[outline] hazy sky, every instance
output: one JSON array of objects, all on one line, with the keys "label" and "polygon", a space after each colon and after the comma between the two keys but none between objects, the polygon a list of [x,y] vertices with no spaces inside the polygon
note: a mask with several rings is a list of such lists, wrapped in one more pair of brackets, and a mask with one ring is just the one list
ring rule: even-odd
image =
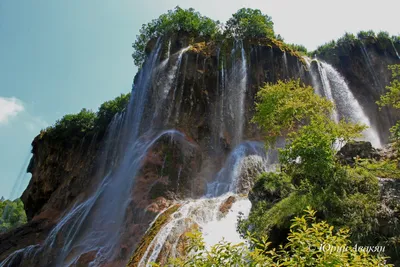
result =
[{"label": "hazy sky", "polygon": [[[287,42],[303,44],[310,50],[327,41],[338,38],[346,31],[355,33],[361,29],[385,30],[394,35],[400,34],[400,28],[397,21],[400,1],[396,0],[367,1],[351,0],[324,1],[318,0],[289,1],[277,0],[247,1],[189,0],[181,1],[159,0],[132,1],[122,0],[109,1],[103,0],[2,0],[0,4],[0,196],[8,197],[21,169],[26,167],[32,139],[39,133],[40,129],[52,124],[65,113],[75,113],[84,107],[95,110],[101,103],[129,90],[136,70],[131,57],[132,50],[131,45],[141,25],[178,5],[184,8],[192,7],[215,20],[225,21],[241,7],[257,8],[271,16],[275,24],[275,31],[283,36]],[[27,185],[27,175],[23,185]]]}]

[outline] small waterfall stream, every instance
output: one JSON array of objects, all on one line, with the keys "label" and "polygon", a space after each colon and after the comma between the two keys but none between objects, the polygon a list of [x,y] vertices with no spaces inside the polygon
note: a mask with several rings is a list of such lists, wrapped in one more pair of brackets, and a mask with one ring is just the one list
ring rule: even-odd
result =
[{"label": "small waterfall stream", "polygon": [[[382,146],[379,135],[376,129],[374,128],[365,112],[357,100],[354,96],[342,75],[332,66],[325,62],[315,59],[312,60],[306,57],[305,59],[309,69],[312,80],[312,84],[317,93],[321,92],[318,82],[319,78],[323,87],[322,95],[333,102],[335,104],[335,108],[333,118],[336,122],[343,118],[348,119],[355,123],[360,123],[369,127],[363,132],[364,138],[372,143],[372,145],[378,148]],[[311,65],[313,60],[317,65],[318,73],[316,73],[315,68]]]},{"label": "small waterfall stream", "polygon": [[380,91],[382,91],[384,87],[381,84],[376,73],[376,72],[373,67],[371,59],[364,42],[362,40],[360,41],[361,45],[361,49],[363,57],[366,63],[366,65],[373,79],[374,84],[376,88]]}]

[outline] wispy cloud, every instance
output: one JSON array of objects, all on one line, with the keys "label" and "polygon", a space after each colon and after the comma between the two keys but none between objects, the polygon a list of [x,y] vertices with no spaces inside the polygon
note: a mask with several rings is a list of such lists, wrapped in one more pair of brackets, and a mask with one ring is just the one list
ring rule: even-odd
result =
[{"label": "wispy cloud", "polygon": [[0,97],[0,125],[8,123],[9,119],[16,116],[20,112],[24,111],[24,107],[21,101],[15,97],[9,98],[4,97]]}]

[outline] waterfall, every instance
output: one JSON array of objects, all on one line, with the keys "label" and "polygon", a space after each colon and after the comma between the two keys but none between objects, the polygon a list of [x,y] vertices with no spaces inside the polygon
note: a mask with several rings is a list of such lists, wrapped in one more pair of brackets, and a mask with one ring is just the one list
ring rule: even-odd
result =
[{"label": "waterfall", "polygon": [[247,141],[238,145],[229,155],[224,165],[221,170],[217,173],[215,178],[212,182],[207,185],[207,197],[216,197],[229,192],[236,193],[237,185],[241,170],[244,158],[250,155],[256,155],[263,159],[267,160],[267,155],[265,152],[263,143],[252,141]]},{"label": "waterfall", "polygon": [[[235,41],[234,49],[232,49],[231,56],[232,66],[227,78],[226,93],[226,103],[228,111],[227,112],[230,116],[230,132],[232,136],[232,140],[233,146],[237,145],[241,142],[243,134],[244,121],[245,107],[245,99],[247,87],[247,62],[244,47],[242,42]],[[236,52],[240,52],[240,60],[236,56]]]},{"label": "waterfall", "polygon": [[365,45],[363,41],[361,39],[360,44],[361,42],[361,48],[362,54],[368,69],[373,79],[374,84],[376,88],[378,91],[382,91],[383,89],[382,85],[380,83],[377,75],[373,67],[372,62],[370,58],[369,54]]},{"label": "waterfall", "polygon": [[[304,57],[312,79],[312,84],[317,93],[325,97],[333,102],[335,106],[333,117],[334,121],[338,122],[340,118],[346,118],[355,123],[360,123],[369,127],[363,132],[365,139],[371,142],[376,147],[381,147],[381,144],[378,132],[372,125],[368,117],[359,103],[354,96],[342,75],[333,67],[328,63],[315,59],[312,60],[316,63],[316,68],[318,69],[318,73],[316,73],[315,69],[312,65],[311,59]],[[318,79],[320,79],[322,86],[322,90],[319,90]]]},{"label": "waterfall", "polygon": [[399,60],[400,58],[400,56],[392,40],[390,40],[393,48],[398,58]]},{"label": "waterfall", "polygon": [[355,98],[341,74],[330,65],[324,62],[320,62],[320,65],[325,72],[327,73],[327,77],[332,85],[333,89],[333,94],[337,108],[342,116],[342,117],[349,118],[352,122],[357,123],[361,123],[369,127],[363,132],[364,138],[369,141],[376,147],[381,147],[380,139],[377,130],[373,128],[368,117],[367,116],[359,103]]},{"label": "waterfall", "polygon": [[289,72],[288,61],[286,51],[284,51],[282,58],[283,59],[285,74],[288,77],[290,77]]},{"label": "waterfall", "polygon": [[30,149],[28,154],[16,179],[12,188],[12,190],[9,196],[9,199],[12,200],[19,198],[24,187],[26,187],[29,181],[28,177],[30,177],[30,176],[27,172],[27,170],[31,161],[32,157],[31,149]]},{"label": "waterfall", "polygon": [[[236,223],[238,216],[248,216],[251,208],[251,202],[246,198],[228,194],[215,198],[205,198],[194,200],[188,200],[182,203],[182,207],[170,216],[172,218],[168,223],[163,226],[148,246],[138,265],[139,267],[150,266],[150,263],[155,262],[161,257],[164,260],[169,257],[175,257],[179,256],[179,252],[176,248],[181,240],[183,234],[189,229],[198,228],[202,233],[207,247],[214,245],[224,238],[227,242],[237,243],[243,241],[236,230]],[[221,208],[228,199],[235,199],[227,213],[221,212]],[[170,249],[166,250],[166,243]]]}]

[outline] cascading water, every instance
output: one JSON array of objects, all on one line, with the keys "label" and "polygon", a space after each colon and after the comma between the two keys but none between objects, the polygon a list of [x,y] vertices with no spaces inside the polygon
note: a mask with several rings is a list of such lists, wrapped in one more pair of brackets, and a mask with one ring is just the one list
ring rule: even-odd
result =
[{"label": "cascading water", "polygon": [[[155,119],[150,122],[144,120],[144,114],[155,114],[155,107],[149,104],[152,98],[163,94],[171,89],[172,85],[157,86],[153,84],[158,67],[161,44],[160,38],[140,71],[138,80],[133,90],[130,102],[126,111],[123,115],[117,115],[109,126],[105,144],[101,159],[98,163],[99,167],[97,176],[103,177],[96,191],[85,201],[75,206],[60,221],[54,228],[42,246],[36,248],[34,255],[35,259],[25,259],[43,266],[67,266],[77,263],[82,255],[94,254],[91,265],[96,266],[103,265],[110,262],[118,262],[123,265],[129,255],[124,256],[118,255],[122,242],[128,242],[124,236],[124,229],[126,229],[126,211],[131,202],[131,194],[136,175],[149,148],[158,140],[167,134],[173,138],[180,138],[184,135],[174,130],[166,130],[162,131],[156,130],[163,126],[164,122]],[[178,55],[177,64],[171,68],[174,76],[179,68],[182,55],[186,50],[181,50]],[[0,265],[3,266],[13,266],[11,256]],[[23,256],[27,254],[27,250],[21,250],[18,255]],[[159,92],[149,93],[151,87]]]},{"label": "cascading water", "polygon": [[400,56],[392,40],[391,39],[391,43],[394,50],[398,58],[399,60],[400,58]]},{"label": "cascading water", "polygon": [[316,59],[312,59],[317,64],[318,72],[317,74],[311,64],[312,62],[310,58],[304,57],[305,60],[309,69],[312,80],[312,84],[317,93],[321,91],[318,82],[318,78],[320,79],[322,86],[322,95],[333,102],[335,106],[333,117],[336,122],[338,122],[340,118],[346,118],[351,120],[352,122],[364,124],[369,127],[363,132],[365,139],[371,142],[376,147],[381,147],[381,144],[378,132],[373,127],[370,121],[357,100],[354,96],[346,82],[340,73],[333,67],[327,63]]},{"label": "cascading water", "polygon": [[361,106],[352,93],[349,88],[346,82],[339,72],[335,70],[332,66],[324,62],[320,62],[321,66],[326,72],[328,77],[331,84],[334,89],[333,94],[335,99],[335,103],[342,116],[348,118],[353,122],[361,123],[369,127],[363,133],[365,138],[369,141],[376,147],[381,147],[381,144],[378,132],[372,126],[369,119],[363,110]]},{"label": "cascading water", "polygon": [[363,41],[362,40],[360,41],[361,45],[361,50],[367,67],[373,79],[374,84],[377,89],[381,91],[383,88],[373,67],[371,59],[366,47]]},{"label": "cascading water", "polygon": [[13,200],[17,198],[21,195],[21,193],[26,186],[29,175],[30,176],[27,172],[27,169],[30,163],[32,156],[31,151],[29,151],[29,153],[22,168],[21,169],[15,182],[12,188],[12,190],[9,196],[9,199]]},{"label": "cascading water", "polygon": [[283,53],[283,57],[282,55],[284,66],[285,74],[288,78],[290,76],[289,73],[289,69],[287,56],[286,51]]},{"label": "cascading water", "polygon": [[225,193],[230,192],[236,193],[236,189],[238,188],[238,180],[241,173],[241,170],[244,158],[250,155],[257,155],[261,158],[266,159],[266,156],[263,143],[251,141],[247,141],[240,144],[232,151],[225,162],[225,164],[221,170],[216,174],[215,180],[207,185],[207,197],[215,197],[220,196]]},{"label": "cascading water", "polygon": [[[226,80],[227,82],[225,90],[226,92],[226,102],[227,114],[230,114],[230,129],[233,141],[233,146],[237,145],[241,142],[243,133],[244,122],[245,104],[245,97],[247,86],[247,62],[243,42],[236,41],[231,53],[231,58],[232,64],[231,69]],[[237,52],[240,52],[240,59],[237,58]],[[222,117],[226,117],[225,115]]]},{"label": "cascading water", "polygon": [[[244,119],[244,103],[247,84],[247,63],[244,48],[242,43],[240,49],[240,60],[235,58],[240,43],[236,42],[231,54],[232,67],[226,78],[224,65],[222,65],[218,82],[219,103],[220,109],[217,113],[222,125],[228,119],[233,123],[233,144],[236,145],[227,158],[223,167],[215,174],[213,179],[208,183],[206,195],[202,198],[197,200],[190,200],[180,203],[181,207],[170,216],[171,220],[161,228],[148,246],[140,261],[138,266],[150,266],[150,262],[161,261],[168,257],[175,257],[180,253],[177,249],[180,238],[185,232],[195,227],[200,229],[208,246],[215,244],[223,238],[228,241],[237,242],[241,240],[236,230],[236,221],[239,214],[247,216],[251,207],[251,203],[247,198],[236,195],[246,175],[246,167],[260,172],[266,171],[270,165],[262,143],[253,141],[242,142]],[[233,202],[224,214],[221,207],[229,200]],[[219,131],[223,130],[220,125]]]}]

